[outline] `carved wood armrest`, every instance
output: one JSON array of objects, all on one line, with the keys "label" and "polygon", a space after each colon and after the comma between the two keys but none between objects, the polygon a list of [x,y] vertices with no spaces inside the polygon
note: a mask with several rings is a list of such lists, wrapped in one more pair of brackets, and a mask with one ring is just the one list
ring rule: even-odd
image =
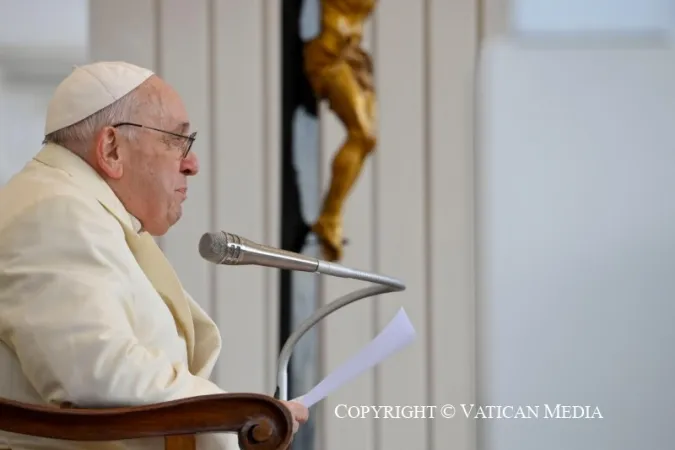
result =
[{"label": "carved wood armrest", "polygon": [[194,448],[194,434],[218,432],[238,432],[241,450],[286,450],[292,439],[292,417],[282,403],[267,395],[247,393],[228,393],[195,397],[156,404],[132,407],[101,409],[62,409],[54,407],[30,405],[0,398],[0,429],[18,434],[72,441],[109,441],[153,437],[166,437],[166,448]]}]

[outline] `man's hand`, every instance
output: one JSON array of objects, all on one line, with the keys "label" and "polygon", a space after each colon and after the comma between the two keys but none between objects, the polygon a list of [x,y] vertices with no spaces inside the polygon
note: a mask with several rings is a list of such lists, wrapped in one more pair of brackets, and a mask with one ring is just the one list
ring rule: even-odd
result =
[{"label": "man's hand", "polygon": [[297,432],[300,425],[306,423],[309,417],[309,412],[308,408],[298,401],[298,399],[287,401],[281,401],[288,409],[293,417],[293,435]]}]

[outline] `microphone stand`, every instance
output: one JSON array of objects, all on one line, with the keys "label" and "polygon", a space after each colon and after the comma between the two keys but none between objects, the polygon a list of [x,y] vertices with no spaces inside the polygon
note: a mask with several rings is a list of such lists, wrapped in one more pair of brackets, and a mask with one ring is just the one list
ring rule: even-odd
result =
[{"label": "microphone stand", "polygon": [[301,323],[297,330],[292,333],[284,344],[278,359],[277,378],[277,387],[274,397],[281,400],[288,400],[288,365],[294,347],[306,332],[328,315],[347,305],[359,300],[381,294],[405,290],[405,286],[401,281],[385,276],[353,269],[329,262],[320,261],[316,273],[371,282],[377,285],[360,289],[343,296],[321,307]]},{"label": "microphone stand", "polygon": [[281,400],[288,400],[288,365],[293,349],[302,336],[317,323],[333,312],[355,301],[380,294],[405,290],[405,285],[396,279],[351,268],[288,251],[259,244],[231,233],[221,231],[216,233],[205,233],[201,238],[199,244],[199,253],[206,260],[216,264],[239,265],[248,265],[248,264],[321,274],[370,282],[377,285],[363,288],[341,297],[320,308],[300,325],[298,329],[292,333],[285,343],[278,358],[277,385],[274,397]]}]

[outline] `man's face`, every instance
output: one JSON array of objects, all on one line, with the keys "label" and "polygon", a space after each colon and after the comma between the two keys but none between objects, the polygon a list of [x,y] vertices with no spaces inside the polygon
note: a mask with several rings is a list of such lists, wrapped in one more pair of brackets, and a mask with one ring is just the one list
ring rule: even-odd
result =
[{"label": "man's face", "polygon": [[198,163],[196,155],[191,151],[183,157],[190,141],[186,138],[168,134],[173,133],[184,136],[190,135],[189,122],[185,108],[178,94],[169,86],[159,79],[154,77],[147,83],[147,103],[143,104],[134,123],[168,132],[130,126],[124,126],[130,138],[122,133],[117,133],[119,175],[111,185],[128,210],[143,224],[143,228],[151,234],[157,236],[165,234],[182,216],[182,204],[187,197],[188,187],[188,177],[198,174]]}]

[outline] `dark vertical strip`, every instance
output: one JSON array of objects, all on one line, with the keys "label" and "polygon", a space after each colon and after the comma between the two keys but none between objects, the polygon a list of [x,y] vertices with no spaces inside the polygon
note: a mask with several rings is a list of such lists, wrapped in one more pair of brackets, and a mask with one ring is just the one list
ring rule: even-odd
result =
[{"label": "dark vertical strip", "polygon": [[[293,131],[292,120],[297,101],[297,93],[295,87],[295,74],[296,70],[294,58],[294,43],[297,39],[298,0],[282,0],[282,15],[281,84],[282,99],[281,114],[281,125],[282,151],[281,166],[282,170],[281,179],[281,245],[283,249],[291,249],[294,245],[294,222],[297,216],[299,207],[299,196],[295,171],[293,165]],[[280,346],[279,351],[291,333],[292,303],[292,283],[291,272],[282,270],[280,274],[279,337]],[[289,391],[291,382],[289,378]]]},{"label": "dark vertical strip", "polygon": [[[305,75],[303,51],[304,44],[301,19],[308,0],[282,0],[282,153],[281,244],[283,249],[298,253],[304,253],[305,245],[310,229],[303,213],[303,205],[311,204],[318,187],[314,181],[317,169],[311,162],[320,152],[318,141],[311,137],[316,130],[316,119],[317,103]],[[290,335],[317,307],[317,286],[316,277],[306,274],[282,271],[280,275],[280,345],[284,344]],[[289,365],[288,387],[289,399],[303,394],[315,384],[316,360],[316,330],[310,330],[296,346]],[[292,450],[311,450],[315,447],[314,416],[295,436],[292,446]],[[300,178],[299,171],[305,176]]]},{"label": "dark vertical strip", "polygon": [[[302,0],[282,0],[282,83],[282,123],[281,127],[282,145],[281,242],[282,249],[301,253],[310,230],[302,215],[300,194],[297,171],[294,166],[294,150],[295,137],[293,131],[295,112],[302,105],[311,112],[316,110],[316,106],[309,106],[306,80],[304,75],[302,49],[303,44],[299,32],[299,23],[302,5]],[[280,347],[287,340],[292,331],[292,300],[293,296],[292,273],[288,271],[282,271],[280,275]],[[292,381],[289,376],[289,392],[293,392]],[[289,363],[289,373],[292,373]]]}]

